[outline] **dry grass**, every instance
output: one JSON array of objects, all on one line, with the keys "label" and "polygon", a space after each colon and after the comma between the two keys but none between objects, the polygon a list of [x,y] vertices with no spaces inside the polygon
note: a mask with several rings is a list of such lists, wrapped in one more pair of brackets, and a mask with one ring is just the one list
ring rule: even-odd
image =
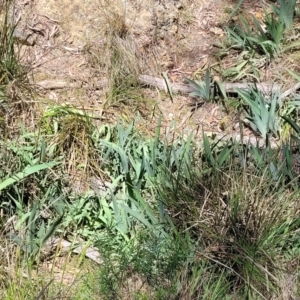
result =
[{"label": "dry grass", "polygon": [[[280,295],[285,292],[285,300],[293,296],[297,289],[297,273],[299,269],[299,260],[289,269],[290,260],[297,246],[285,245],[285,241],[291,241],[288,232],[291,225],[290,220],[297,222],[299,215],[299,192],[286,187],[277,189],[269,180],[265,174],[256,174],[250,170],[246,172],[239,172],[236,166],[233,165],[227,169],[208,176],[198,177],[197,173],[190,174],[185,186],[183,179],[181,185],[175,184],[177,178],[174,178],[174,191],[170,186],[170,193],[164,187],[163,195],[177,228],[190,233],[193,238],[201,240],[201,250],[196,251],[200,261],[209,260],[219,268],[230,272],[232,277],[232,285],[238,290],[240,284],[247,284],[254,289],[258,289],[263,294],[262,299],[278,299],[282,296],[276,298],[273,293]],[[285,235],[283,228],[288,231]],[[268,279],[268,284],[265,280],[266,275]],[[287,286],[291,288],[287,293]]]},{"label": "dry grass", "polygon": [[138,80],[138,75],[140,74],[139,59],[139,55],[138,50],[132,30],[131,25],[127,19],[126,5],[120,0],[112,2],[105,0],[99,3],[99,11],[101,19],[101,23],[104,25],[100,33],[105,39],[104,43],[106,47],[102,50],[105,54],[101,57],[105,66],[111,92],[118,90],[127,89],[131,86],[137,84]]}]

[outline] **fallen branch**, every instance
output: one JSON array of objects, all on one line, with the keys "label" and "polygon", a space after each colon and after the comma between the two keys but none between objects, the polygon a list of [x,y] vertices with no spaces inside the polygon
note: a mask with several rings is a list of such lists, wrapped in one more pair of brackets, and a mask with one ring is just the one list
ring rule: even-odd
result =
[{"label": "fallen branch", "polygon": [[[154,87],[167,92],[170,90],[176,93],[188,94],[192,92],[196,91],[195,87],[189,84],[179,83],[169,83],[169,88],[167,85],[165,79],[148,75],[139,75],[139,82],[143,85]],[[256,88],[264,94],[268,95],[268,94],[280,91],[281,86],[277,84],[261,83],[228,83],[224,82],[226,83],[222,83],[227,94],[228,93],[236,93],[236,89],[248,90],[256,85]],[[37,86],[46,90],[66,89],[89,88],[89,86],[84,86],[80,83],[70,83],[66,81],[62,80],[45,80],[36,83]],[[292,87],[281,94],[282,99],[286,98],[292,94],[297,92],[300,88],[300,81]],[[101,89],[107,86],[108,81],[105,78],[104,80],[97,82],[92,87],[96,89]]]},{"label": "fallen branch", "polygon": [[[166,84],[164,79],[147,75],[140,75],[139,78],[140,82],[145,85],[157,87],[158,89],[168,91]],[[253,83],[222,83],[227,93],[236,93],[235,89],[241,89],[248,90],[256,85]],[[172,83],[171,86],[173,92],[179,92],[184,94],[188,94],[192,92],[196,91],[195,87],[189,84]],[[280,86],[275,84],[263,83],[257,83],[256,86],[258,90],[265,94],[269,94],[280,90]]]},{"label": "fallen branch", "polygon": [[[74,88],[86,88],[79,83],[69,83],[63,80],[45,80],[36,83],[37,86],[47,90],[63,89]],[[147,75],[139,75],[139,80],[142,85],[157,87],[158,89],[168,91],[168,88],[165,79]],[[189,84],[170,83],[170,87],[172,90],[172,92],[179,92],[184,94],[188,94],[196,90],[195,88]],[[225,89],[227,93],[234,93],[236,89],[248,89],[255,85],[251,83],[223,83]],[[256,85],[259,90],[266,94],[280,90],[280,86],[266,83],[258,83]],[[97,82],[93,87],[98,89],[102,88],[107,85],[108,80],[104,79],[104,80]]]},{"label": "fallen branch", "polygon": [[298,92],[296,91],[300,89],[300,82],[297,83],[289,89],[282,93],[281,95],[282,99],[285,98],[286,98],[292,94]]}]

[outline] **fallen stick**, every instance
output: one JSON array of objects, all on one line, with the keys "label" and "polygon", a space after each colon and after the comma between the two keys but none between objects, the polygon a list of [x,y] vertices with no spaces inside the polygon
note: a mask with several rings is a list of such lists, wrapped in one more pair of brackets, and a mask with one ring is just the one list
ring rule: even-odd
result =
[{"label": "fallen stick", "polygon": [[282,93],[281,96],[282,99],[287,97],[294,93],[298,92],[296,91],[300,89],[300,82],[299,82],[297,83],[289,89]]},{"label": "fallen stick", "polygon": [[[139,75],[139,81],[145,85],[157,87],[158,89],[168,91],[166,83],[164,79],[147,75]],[[235,89],[241,89],[248,90],[256,85],[253,83],[228,83],[224,82],[226,83],[222,83],[227,93],[236,93]],[[173,92],[180,92],[184,94],[188,94],[192,92],[196,91],[196,88],[189,84],[171,83],[171,87]],[[256,86],[258,90],[265,94],[269,94],[273,92],[273,93],[280,90],[280,86],[275,84],[263,83],[257,83]]]},{"label": "fallen stick", "polygon": [[[222,83],[227,94],[228,93],[236,93],[236,89],[248,90],[253,87],[256,86],[258,90],[267,95],[276,92],[280,91],[281,86],[277,84],[261,83],[228,83],[224,82],[226,83]],[[46,80],[35,83],[38,87],[46,90],[67,89],[88,88],[79,83],[70,83],[66,81],[62,80]],[[142,85],[150,86],[155,87],[161,90],[168,92],[168,87],[166,83],[165,79],[148,75],[139,75],[139,80]],[[192,92],[196,91],[195,87],[189,84],[179,83],[170,83],[170,87],[172,90],[172,92],[178,92],[184,94],[188,94]],[[292,94],[297,92],[300,88],[300,83],[298,82],[292,87],[281,94],[282,99],[286,98]],[[97,82],[93,86],[92,88],[101,89],[107,85],[108,82],[105,78],[104,80]]]},{"label": "fallen stick", "polygon": [[[44,80],[42,81],[36,82],[35,85],[40,88],[47,90],[67,89],[91,88],[89,86],[86,87],[80,83],[70,83],[66,81],[62,80]],[[92,85],[93,88],[98,89],[105,87],[108,81],[105,78],[105,80],[97,82],[95,85]]]},{"label": "fallen stick", "polygon": [[[44,80],[36,83],[37,86],[47,90],[51,90],[69,88],[85,88],[79,83],[69,83],[63,80]],[[164,79],[162,78],[146,75],[139,75],[139,80],[142,85],[157,87],[158,89],[168,91],[168,88]],[[170,86],[173,92],[179,92],[184,94],[188,94],[197,90],[191,84],[171,83],[170,82]],[[243,89],[248,90],[255,85],[251,83],[222,83],[227,93],[234,93],[236,89]],[[259,90],[266,94],[268,94],[272,92],[279,91],[280,86],[266,83],[258,83],[256,85]],[[105,78],[104,80],[97,82],[93,87],[98,89],[103,87],[107,85],[108,82]]]}]

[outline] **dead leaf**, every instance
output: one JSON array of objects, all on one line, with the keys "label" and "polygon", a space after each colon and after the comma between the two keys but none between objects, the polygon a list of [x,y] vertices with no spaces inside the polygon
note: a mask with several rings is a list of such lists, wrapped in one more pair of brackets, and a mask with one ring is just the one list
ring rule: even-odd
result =
[{"label": "dead leaf", "polygon": [[210,27],[210,32],[214,33],[214,34],[219,36],[222,37],[224,36],[224,32],[221,28],[217,27],[212,27],[211,29]]}]

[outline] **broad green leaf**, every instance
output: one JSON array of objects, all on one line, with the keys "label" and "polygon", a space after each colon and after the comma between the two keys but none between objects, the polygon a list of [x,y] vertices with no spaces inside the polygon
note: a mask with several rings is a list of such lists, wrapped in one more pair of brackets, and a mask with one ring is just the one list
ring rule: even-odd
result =
[{"label": "broad green leaf", "polygon": [[194,87],[198,92],[198,90],[202,90],[203,87],[200,85],[195,81],[191,80],[187,78],[185,78],[185,81],[193,86],[194,86]]},{"label": "broad green leaf", "polygon": [[129,141],[132,140],[133,137],[129,138],[131,133],[134,125],[133,121],[124,131],[124,127],[119,124],[117,125],[118,135],[119,146],[123,149],[125,148],[126,142],[128,143],[126,144],[130,144]]},{"label": "broad green leaf", "polygon": [[134,202],[136,205],[136,207],[140,207],[141,212],[142,211],[145,211],[146,215],[150,220],[152,224],[157,224],[158,222],[158,221],[152,208],[145,200],[137,191],[135,191],[134,196],[134,198],[129,199]]},{"label": "broad green leaf", "polygon": [[255,114],[258,115],[260,114],[260,108],[257,103],[252,100],[251,99],[249,93],[240,89],[237,89],[235,90],[242,98],[250,107]]},{"label": "broad green leaf", "polygon": [[300,101],[290,101],[289,100],[288,105],[292,106],[296,106],[296,107],[300,106]]},{"label": "broad green leaf", "polygon": [[226,101],[228,100],[226,91],[224,86],[220,81],[216,81],[216,82],[221,93],[223,97]]},{"label": "broad green leaf", "polygon": [[112,225],[113,222],[111,221],[113,220],[112,211],[105,198],[104,196],[101,200],[101,206],[103,210],[103,215],[100,217],[102,221],[104,221],[105,224],[109,226]]},{"label": "broad green leaf", "polygon": [[[40,241],[42,241],[42,239],[45,234],[45,221],[43,220],[41,225],[40,226],[40,227],[37,233],[37,236]],[[41,246],[41,243],[40,244]]]},{"label": "broad green leaf", "polygon": [[231,13],[228,19],[229,20],[230,20],[234,17],[241,6],[244,0],[239,0],[238,4],[236,6],[232,12]]},{"label": "broad green leaf", "polygon": [[237,72],[241,72],[241,71],[244,67],[246,64],[247,66],[248,60],[246,60],[244,61],[238,65],[236,67]]}]

